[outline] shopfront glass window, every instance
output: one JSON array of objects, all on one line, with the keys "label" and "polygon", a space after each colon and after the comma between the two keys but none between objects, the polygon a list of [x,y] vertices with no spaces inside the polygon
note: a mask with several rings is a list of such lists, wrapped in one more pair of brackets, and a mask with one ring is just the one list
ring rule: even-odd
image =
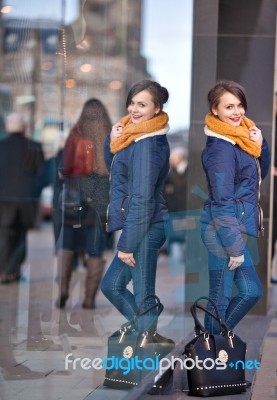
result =
[{"label": "shopfront glass window", "polygon": [[[171,148],[180,145],[186,149],[189,131],[193,0],[0,0],[0,142],[6,139],[4,121],[8,114],[15,112],[23,116],[26,126],[26,137],[42,144],[44,159],[31,177],[20,181],[15,174],[14,188],[31,186],[31,193],[22,203],[32,203],[32,223],[21,231],[18,220],[11,227],[4,226],[8,218],[2,211],[3,199],[0,195],[0,287],[0,366],[4,376],[1,381],[0,396],[27,398],[68,399],[83,399],[103,382],[104,370],[69,366],[65,362],[65,357],[73,352],[75,357],[106,358],[108,336],[126,321],[98,290],[94,311],[84,309],[85,277],[89,268],[88,261],[92,256],[84,257],[82,252],[75,251],[72,263],[70,293],[63,310],[57,304],[60,278],[59,263],[57,242],[65,232],[63,187],[65,187],[62,173],[64,144],[71,129],[77,122],[85,102],[92,98],[99,99],[106,108],[113,124],[117,123],[127,112],[125,104],[128,91],[133,84],[143,79],[155,80],[168,89],[169,100],[164,109],[169,115],[170,130],[168,140]],[[184,259],[183,240],[177,263],[169,264],[166,245],[162,248],[158,259],[157,292],[165,306],[161,321],[162,332],[177,341],[185,336],[188,327],[181,323],[179,316],[184,310]],[[6,163],[1,160],[0,177],[5,176],[7,184],[0,183],[1,194],[5,193],[10,179],[10,171],[17,158],[11,150]],[[107,267],[116,251],[117,233],[108,238],[101,266]],[[8,252],[19,271],[6,274],[3,258]],[[109,186],[109,175],[102,156],[99,162]],[[12,208],[15,199],[7,198],[5,207]],[[26,385],[25,379],[36,379],[36,385]],[[96,193],[99,187],[91,186],[87,192]],[[30,160],[19,164],[23,171]],[[21,207],[21,200],[16,200],[16,207]],[[11,247],[5,247],[3,237]],[[15,385],[13,379],[23,380]],[[105,213],[100,224],[105,222]]]}]

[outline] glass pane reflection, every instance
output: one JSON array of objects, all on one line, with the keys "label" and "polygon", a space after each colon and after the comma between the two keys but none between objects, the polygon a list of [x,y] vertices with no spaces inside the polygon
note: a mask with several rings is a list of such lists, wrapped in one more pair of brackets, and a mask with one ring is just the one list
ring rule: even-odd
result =
[{"label": "glass pane reflection", "polygon": [[[192,12],[193,1],[165,0],[48,0],[1,0],[0,5],[1,10],[0,107],[0,136],[4,135],[4,118],[12,111],[22,114],[27,124],[27,135],[42,144],[49,175],[42,177],[49,183],[42,189],[38,214],[34,229],[28,231],[28,245],[24,240],[21,275],[16,282],[1,285],[0,296],[0,367],[4,370],[0,390],[9,397],[13,390],[13,380],[44,378],[36,387],[40,394],[32,393],[34,398],[45,395],[49,400],[59,398],[61,389],[67,394],[67,399],[82,399],[103,381],[103,371],[94,371],[92,380],[92,371],[78,370],[69,378],[84,383],[68,394],[69,380],[64,379],[74,371],[65,371],[64,356],[72,351],[83,357],[89,352],[89,358],[105,357],[107,337],[124,321],[116,314],[111,312],[111,307],[100,293],[95,314],[81,308],[84,283],[84,267],[76,269],[72,284],[72,298],[65,311],[54,308],[57,295],[57,264],[54,245],[55,213],[53,206],[53,189],[56,170],[55,158],[61,149],[69,130],[79,117],[83,104],[91,97],[100,99],[107,109],[114,124],[126,113],[125,102],[127,91],[133,83],[145,78],[154,79],[169,89],[171,100],[166,110],[170,117],[172,144],[176,133],[179,142],[186,143],[189,119]],[[171,288],[166,295],[175,310],[183,311],[183,305],[170,294],[181,285],[180,272],[171,273],[164,267],[164,275],[159,277],[157,286],[169,281]],[[189,327],[171,325],[170,332],[178,340]],[[27,388],[18,384],[18,390],[22,399],[28,398]],[[163,320],[164,326],[169,326],[175,316],[166,313]],[[54,381],[56,376],[62,377],[56,387]],[[77,268],[83,263],[83,259],[77,259]]]}]

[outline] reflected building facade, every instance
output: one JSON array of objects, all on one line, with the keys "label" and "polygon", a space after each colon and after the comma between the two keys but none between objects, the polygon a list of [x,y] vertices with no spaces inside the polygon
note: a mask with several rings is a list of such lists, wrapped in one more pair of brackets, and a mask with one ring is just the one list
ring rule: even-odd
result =
[{"label": "reflected building facade", "polygon": [[77,118],[84,102],[91,97],[98,97],[106,106],[114,122],[126,112],[124,105],[127,91],[131,84],[141,79],[150,77],[147,71],[146,60],[140,55],[141,39],[141,31],[142,3],[135,0],[80,0],[78,15],[72,23],[65,25],[62,16],[61,21],[25,19],[17,19],[1,16],[1,38],[2,36],[0,87],[10,94],[10,108],[23,113],[29,122],[31,135],[38,128],[50,123],[65,120],[68,126]]}]

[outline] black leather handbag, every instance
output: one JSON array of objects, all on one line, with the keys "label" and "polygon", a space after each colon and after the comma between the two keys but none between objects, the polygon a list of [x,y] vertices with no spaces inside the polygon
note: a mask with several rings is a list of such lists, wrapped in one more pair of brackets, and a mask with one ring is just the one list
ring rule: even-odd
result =
[{"label": "black leather handbag", "polygon": [[63,214],[63,220],[64,224],[72,226],[74,228],[81,228],[81,221],[84,214],[85,209],[81,199],[81,194],[79,178],[77,177],[65,177],[61,192],[60,192],[58,201]]},{"label": "black leather handbag", "polygon": [[[244,368],[245,364],[246,344],[236,335],[221,321],[216,304],[210,299],[206,297],[199,297],[191,307],[191,313],[194,319],[195,325],[195,338],[186,344],[184,352],[185,356],[184,362],[187,370],[189,391],[188,395],[201,397],[227,395],[238,394],[246,391],[245,372]],[[220,334],[210,334],[203,326],[200,322],[197,316],[197,309],[203,310],[218,322],[220,329]],[[200,304],[201,300],[206,300],[213,305],[215,315]]]},{"label": "black leather handbag", "polygon": [[[113,333],[108,340],[108,353],[107,357],[103,362],[103,366],[106,370],[104,385],[116,389],[126,389],[138,386],[142,379],[151,371],[159,369],[159,360],[171,351],[175,346],[175,342],[172,340],[159,335],[156,330],[152,330],[151,326],[155,326],[158,316],[162,313],[163,307],[158,297],[150,295],[143,300],[138,308],[136,316],[132,321],[122,325],[120,329]],[[138,320],[148,314],[153,315],[150,319],[149,328],[142,332],[138,330]],[[146,309],[144,308],[145,304],[151,298],[155,298],[155,304]],[[154,317],[153,312],[156,311]]]}]

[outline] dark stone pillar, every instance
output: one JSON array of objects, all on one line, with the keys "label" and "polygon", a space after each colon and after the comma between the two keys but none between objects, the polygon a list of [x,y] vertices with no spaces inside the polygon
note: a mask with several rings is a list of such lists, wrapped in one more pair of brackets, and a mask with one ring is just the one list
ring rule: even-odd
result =
[{"label": "dark stone pillar", "polygon": [[[200,157],[205,141],[203,130],[205,114],[208,110],[206,98],[208,90],[214,85],[217,80],[223,78],[237,81],[245,87],[248,95],[249,108],[247,115],[254,120],[271,146],[273,123],[274,77],[274,65],[276,22],[276,0],[194,0],[194,24],[191,110],[191,120],[189,144],[188,210],[191,217],[195,218],[195,231],[188,232],[187,251],[186,301],[191,302],[192,298],[208,293],[207,266],[205,251],[199,237],[196,233],[199,223],[199,216],[207,190],[205,179],[202,169]],[[264,213],[265,237],[259,238],[258,251],[256,248],[255,262],[264,290],[264,296],[252,312],[262,314],[266,313],[268,306],[268,296],[271,259],[271,208],[270,204],[271,180],[269,175],[263,182],[261,193],[261,203]],[[194,284],[189,280],[194,270]]]}]

